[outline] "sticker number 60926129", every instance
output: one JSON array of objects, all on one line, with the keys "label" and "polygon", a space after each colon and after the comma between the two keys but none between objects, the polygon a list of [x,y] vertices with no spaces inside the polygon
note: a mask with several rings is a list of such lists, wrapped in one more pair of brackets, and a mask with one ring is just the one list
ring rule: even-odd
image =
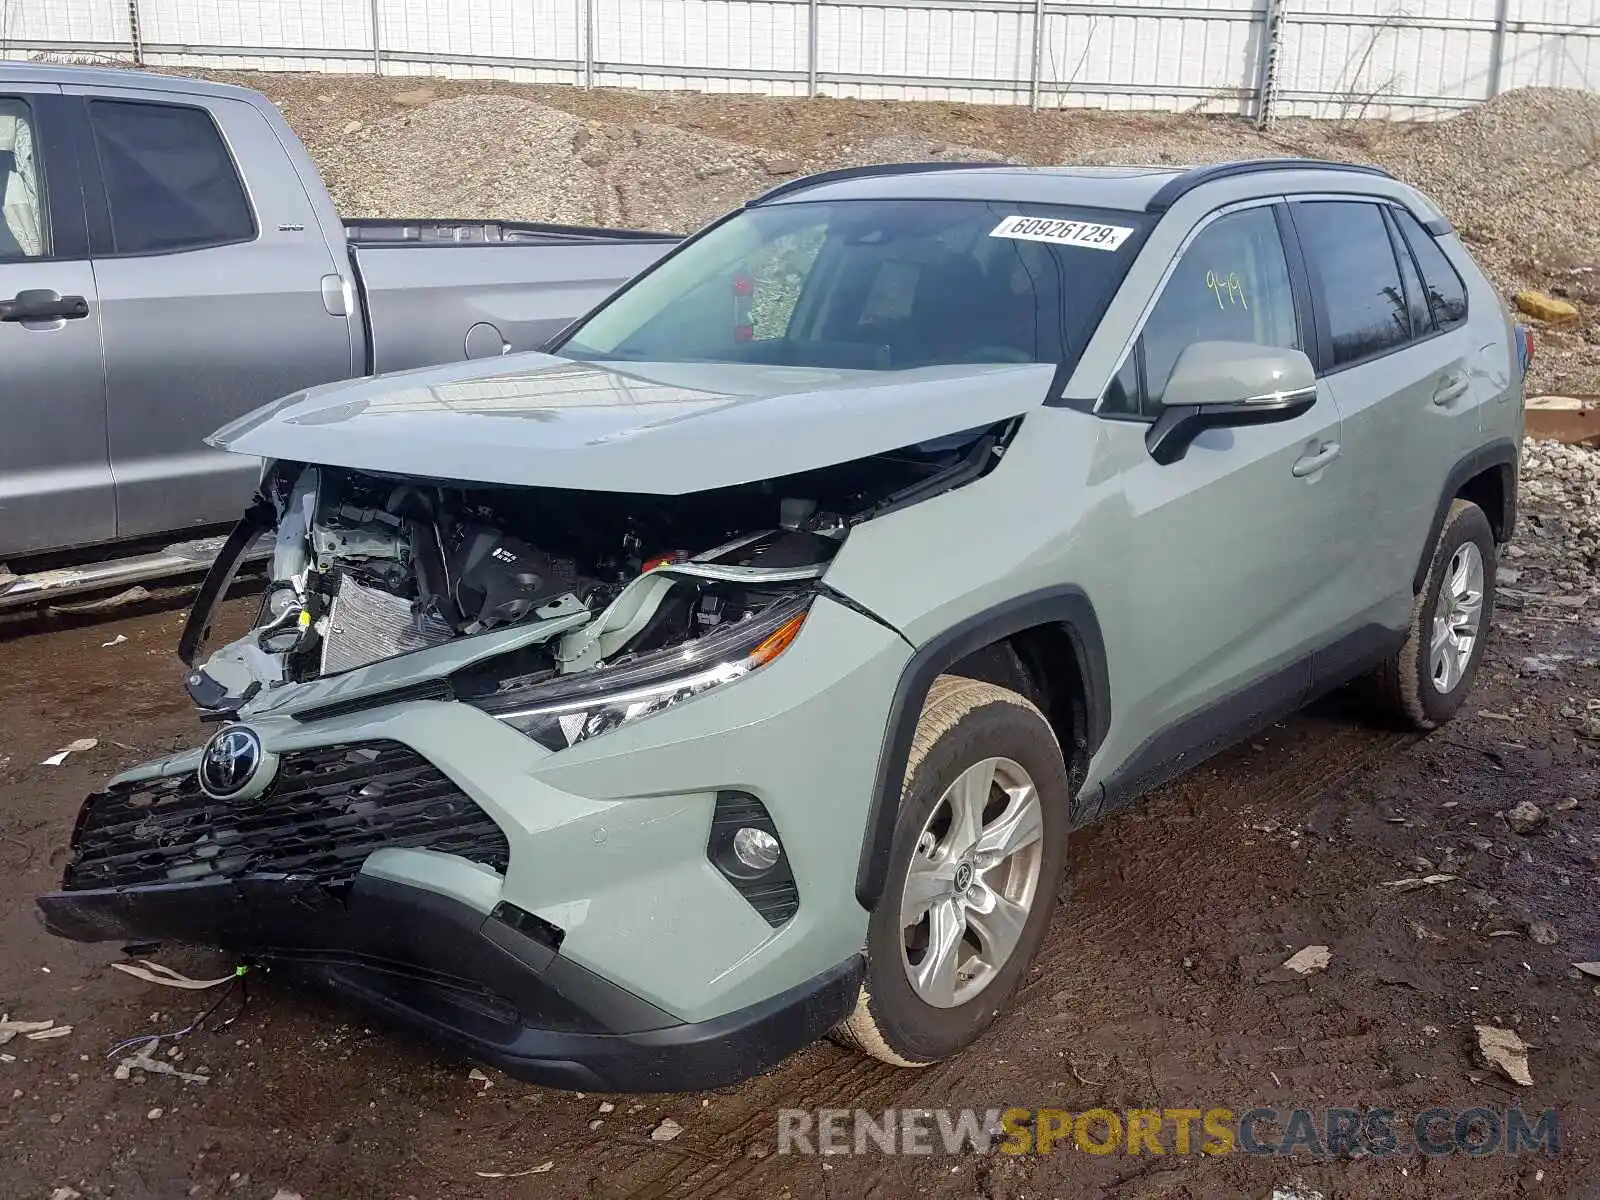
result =
[{"label": "sticker number 60926129", "polygon": [[1135,230],[1128,227],[1065,219],[1043,218],[1015,215],[1003,219],[988,236],[1042,242],[1115,252]]}]

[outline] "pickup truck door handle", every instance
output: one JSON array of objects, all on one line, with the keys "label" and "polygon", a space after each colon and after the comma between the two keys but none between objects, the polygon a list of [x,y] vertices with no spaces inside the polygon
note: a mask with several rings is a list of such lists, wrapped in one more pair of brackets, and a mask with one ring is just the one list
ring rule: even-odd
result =
[{"label": "pickup truck door handle", "polygon": [[327,274],[322,277],[320,284],[322,298],[326,312],[332,317],[346,317],[352,314],[353,286],[339,274]]},{"label": "pickup truck door handle", "polygon": [[88,301],[82,296],[62,296],[51,290],[24,290],[10,301],[0,301],[0,322],[42,321],[87,318],[89,311]]},{"label": "pickup truck door handle", "polygon": [[1469,388],[1470,382],[1466,374],[1458,372],[1453,374],[1440,384],[1433,396],[1432,404],[1442,407],[1447,406],[1465,395]]},{"label": "pickup truck door handle", "polygon": [[1295,461],[1292,468],[1292,474],[1298,479],[1314,474],[1336,459],[1342,453],[1342,446],[1337,442],[1327,442],[1313,452],[1303,456]]}]

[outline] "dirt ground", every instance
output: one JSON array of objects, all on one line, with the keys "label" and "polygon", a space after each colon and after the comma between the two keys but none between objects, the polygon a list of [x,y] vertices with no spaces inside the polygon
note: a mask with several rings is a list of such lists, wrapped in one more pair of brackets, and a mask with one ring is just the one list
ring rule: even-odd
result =
[{"label": "dirt ground", "polygon": [[[179,688],[172,650],[183,614],[175,608],[87,623],[22,623],[0,631],[0,1012],[72,1025],[60,1039],[9,1041],[0,1060],[0,1197],[98,1197],[405,1198],[960,1197],[1306,1197],[1600,1197],[1600,987],[1569,964],[1600,959],[1600,740],[1600,645],[1590,599],[1521,593],[1507,598],[1478,688],[1458,722],[1424,739],[1367,728],[1340,696],[1199,769],[1073,842],[1068,859],[1071,894],[1014,1009],[968,1054],[923,1072],[896,1071],[822,1043],[747,1085],[706,1095],[601,1098],[529,1087],[371,1026],[331,1002],[260,978],[232,1026],[181,1040],[179,1067],[210,1074],[204,1086],[157,1074],[117,1080],[106,1050],[121,1039],[185,1026],[209,999],[155,987],[109,969],[119,951],[57,941],[38,926],[30,900],[58,882],[78,801],[112,772],[203,736]],[[779,1107],[1009,1107],[1394,1108],[1403,1122],[1429,1106],[1557,1109],[1562,1148],[1556,1157],[1093,1156],[1068,1148],[1048,1156],[808,1157],[775,1153]],[[1475,1024],[1512,1027],[1531,1045],[1532,1087],[1518,1087],[1475,1060]],[[1272,970],[1308,943],[1331,947],[1331,966],[1303,979]],[[194,950],[157,956],[200,977],[226,974],[227,960]],[[1524,837],[1499,815],[1520,799],[1540,805],[1549,823]],[[99,744],[54,768],[40,762],[82,736]],[[1403,892],[1381,884],[1435,872],[1456,880]],[[648,1136],[668,1116],[684,1128],[670,1143]],[[1533,920],[1554,926],[1554,945],[1526,936]]]}]

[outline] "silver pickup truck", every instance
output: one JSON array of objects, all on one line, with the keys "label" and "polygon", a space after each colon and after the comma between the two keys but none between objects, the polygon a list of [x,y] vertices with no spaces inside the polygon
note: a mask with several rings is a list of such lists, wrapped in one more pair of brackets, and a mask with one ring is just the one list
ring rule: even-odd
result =
[{"label": "silver pickup truck", "polygon": [[[679,240],[671,235],[508,222],[342,221],[310,158],[271,101],[250,90],[145,73],[6,63],[0,75],[0,565],[0,608],[205,563],[205,545],[148,551],[161,538],[190,537],[234,518],[258,479],[255,464],[201,444],[214,429],[270,400],[318,383],[536,348]],[[71,562],[105,560],[109,566],[59,568],[63,550]]]}]

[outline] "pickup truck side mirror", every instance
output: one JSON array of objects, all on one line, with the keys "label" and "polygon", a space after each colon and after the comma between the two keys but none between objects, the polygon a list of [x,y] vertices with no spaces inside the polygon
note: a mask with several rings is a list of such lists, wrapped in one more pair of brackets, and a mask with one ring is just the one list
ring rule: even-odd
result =
[{"label": "pickup truck side mirror", "polygon": [[1194,438],[1206,428],[1259,424],[1290,420],[1307,411],[1316,400],[1316,378],[1313,364],[1302,351],[1246,343],[1224,342],[1195,342],[1186,347],[1176,362],[1161,399],[1162,412],[1145,436],[1148,452],[1157,463],[1167,464],[1181,460]]}]

